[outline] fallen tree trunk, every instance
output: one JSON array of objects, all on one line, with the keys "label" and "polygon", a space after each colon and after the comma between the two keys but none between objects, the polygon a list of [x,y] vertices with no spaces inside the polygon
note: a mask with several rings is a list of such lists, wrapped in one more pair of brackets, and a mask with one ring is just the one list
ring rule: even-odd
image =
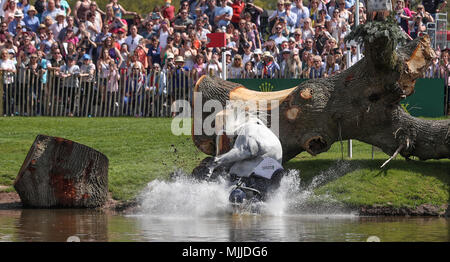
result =
[{"label": "fallen tree trunk", "polygon": [[49,208],[52,207],[81,208],[88,207],[90,208],[102,206],[107,201],[108,189],[108,160],[106,156],[99,152],[91,148],[66,139],[42,135],[38,135],[35,140],[24,162],[14,183],[14,187],[18,193],[24,206],[29,207]]},{"label": "fallen tree trunk", "polygon": [[[207,76],[199,79],[194,90],[202,93],[202,103],[194,102],[194,107],[211,99],[219,100],[225,106],[226,100],[275,100],[279,100],[279,136],[283,149],[283,162],[288,161],[304,150],[313,155],[328,151],[333,143],[340,140],[355,139],[377,146],[390,156],[397,151],[404,157],[417,156],[420,160],[450,158],[450,120],[431,121],[419,119],[411,116],[403,110],[399,102],[414,92],[415,81],[422,75],[435,55],[428,36],[418,38],[398,48],[396,41],[392,41],[392,33],[387,29],[380,34],[375,30],[373,35],[367,34],[361,39],[364,43],[364,57],[355,65],[337,75],[324,79],[315,79],[304,82],[296,87],[282,91],[265,93],[248,90],[238,84]],[[196,146],[206,154],[214,155],[216,151],[215,135],[193,134],[193,139]],[[380,22],[373,22],[363,30],[372,31],[371,27],[380,25],[389,28]],[[198,115],[194,115],[194,130],[201,121]],[[204,119],[212,113],[204,112],[201,117]]]}]

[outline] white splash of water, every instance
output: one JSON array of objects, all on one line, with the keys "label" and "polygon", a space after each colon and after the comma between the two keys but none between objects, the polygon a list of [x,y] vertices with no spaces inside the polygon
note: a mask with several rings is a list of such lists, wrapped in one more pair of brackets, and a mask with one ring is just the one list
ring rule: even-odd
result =
[{"label": "white splash of water", "polygon": [[176,217],[202,217],[219,215],[227,212],[228,208],[228,197],[230,190],[224,181],[215,182],[199,181],[193,180],[186,176],[179,176],[172,181],[167,181],[155,180],[149,183],[141,196],[141,212],[148,215],[160,215]]},{"label": "white splash of water", "polygon": [[[170,181],[155,180],[149,183],[147,187],[141,195],[140,213],[144,215],[151,215],[169,217],[182,217],[186,218],[199,217],[208,217],[219,216],[231,213],[231,208],[229,205],[228,199],[231,188],[226,181],[212,182],[192,180],[188,175],[181,175]],[[279,188],[269,196],[267,201],[262,206],[261,215],[280,216],[296,214],[338,214],[349,213],[349,211],[344,209],[341,203],[335,200],[330,195],[315,195],[314,190],[319,186],[348,172],[350,165],[344,162],[338,162],[327,170],[322,172],[317,176],[307,186],[302,186],[298,170],[289,170],[282,180]]]}]

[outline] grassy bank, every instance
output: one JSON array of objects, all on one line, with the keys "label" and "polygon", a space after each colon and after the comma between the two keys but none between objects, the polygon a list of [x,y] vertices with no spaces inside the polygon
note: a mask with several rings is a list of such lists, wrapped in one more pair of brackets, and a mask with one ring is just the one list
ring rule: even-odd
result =
[{"label": "grassy bank", "polygon": [[[109,173],[109,185],[114,199],[122,200],[133,198],[149,181],[159,178],[164,179],[177,168],[190,172],[205,155],[197,150],[193,144],[190,136],[173,136],[170,131],[171,119],[112,118],[0,118],[0,185],[11,186],[26,155],[37,134],[43,134],[63,137],[97,149],[108,157],[110,162]],[[343,202],[355,206],[376,204],[398,206],[416,206],[422,204],[440,205],[449,202],[450,180],[450,160],[419,162],[421,161],[406,161],[399,157],[382,170],[378,167],[389,157],[380,151],[374,151],[374,160],[372,160],[372,146],[353,140],[353,157],[350,161],[347,156],[347,142],[343,143],[345,166],[343,170],[337,162],[342,156],[340,143],[335,143],[331,150],[316,157],[303,153],[287,163],[286,167],[300,170],[303,183],[308,184],[315,176],[326,173],[329,181],[315,190],[321,194],[326,193]],[[10,186],[7,190],[13,190]]]}]

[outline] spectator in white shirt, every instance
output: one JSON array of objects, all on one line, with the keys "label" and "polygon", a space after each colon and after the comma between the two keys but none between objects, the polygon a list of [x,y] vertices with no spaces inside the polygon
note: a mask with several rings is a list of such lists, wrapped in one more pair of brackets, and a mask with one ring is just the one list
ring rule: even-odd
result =
[{"label": "spectator in white shirt", "polygon": [[129,47],[130,54],[131,53],[133,53],[136,48],[139,44],[139,41],[143,38],[142,36],[138,34],[138,30],[136,25],[132,25],[130,29],[131,35],[130,35],[126,38],[125,42]]}]

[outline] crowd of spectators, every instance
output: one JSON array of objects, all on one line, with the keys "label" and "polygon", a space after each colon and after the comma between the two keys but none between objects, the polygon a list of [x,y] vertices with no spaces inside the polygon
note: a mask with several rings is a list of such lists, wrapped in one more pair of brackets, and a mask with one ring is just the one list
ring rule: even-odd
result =
[{"label": "crowd of spectators", "polygon": [[[30,69],[40,76],[40,81],[45,84],[48,70],[54,70],[62,78],[76,76],[92,78],[97,72],[109,91],[115,91],[121,75],[138,72],[140,78],[145,78],[149,72],[156,71],[178,70],[188,72],[195,78],[208,73],[219,76],[227,69],[227,78],[272,78],[276,77],[297,78],[319,78],[333,75],[356,63],[362,55],[358,57],[356,43],[347,43],[343,40],[355,23],[355,12],[359,11],[359,24],[367,22],[366,9],[362,0],[358,11],[353,0],[278,0],[276,10],[268,11],[258,6],[251,0],[181,0],[178,11],[170,0],[166,0],[164,6],[157,6],[149,14],[140,14],[126,10],[117,0],[112,0],[105,6],[99,7],[95,1],[79,0],[71,7],[66,0],[35,0],[32,6],[28,0],[1,0],[0,13],[0,47],[1,51],[0,70],[14,74],[20,68]],[[444,9],[446,2],[442,0],[425,0],[414,8],[410,8],[410,0],[398,0],[394,3],[396,18],[408,37],[412,40],[426,31],[426,23],[433,22],[436,13]],[[437,59],[427,72],[428,76],[446,75],[450,68],[448,49],[438,51],[443,59]],[[226,35],[226,49],[207,48],[207,33],[223,31]],[[222,52],[226,53],[226,68],[222,68]],[[4,78],[5,84],[15,80],[12,76]]]}]

